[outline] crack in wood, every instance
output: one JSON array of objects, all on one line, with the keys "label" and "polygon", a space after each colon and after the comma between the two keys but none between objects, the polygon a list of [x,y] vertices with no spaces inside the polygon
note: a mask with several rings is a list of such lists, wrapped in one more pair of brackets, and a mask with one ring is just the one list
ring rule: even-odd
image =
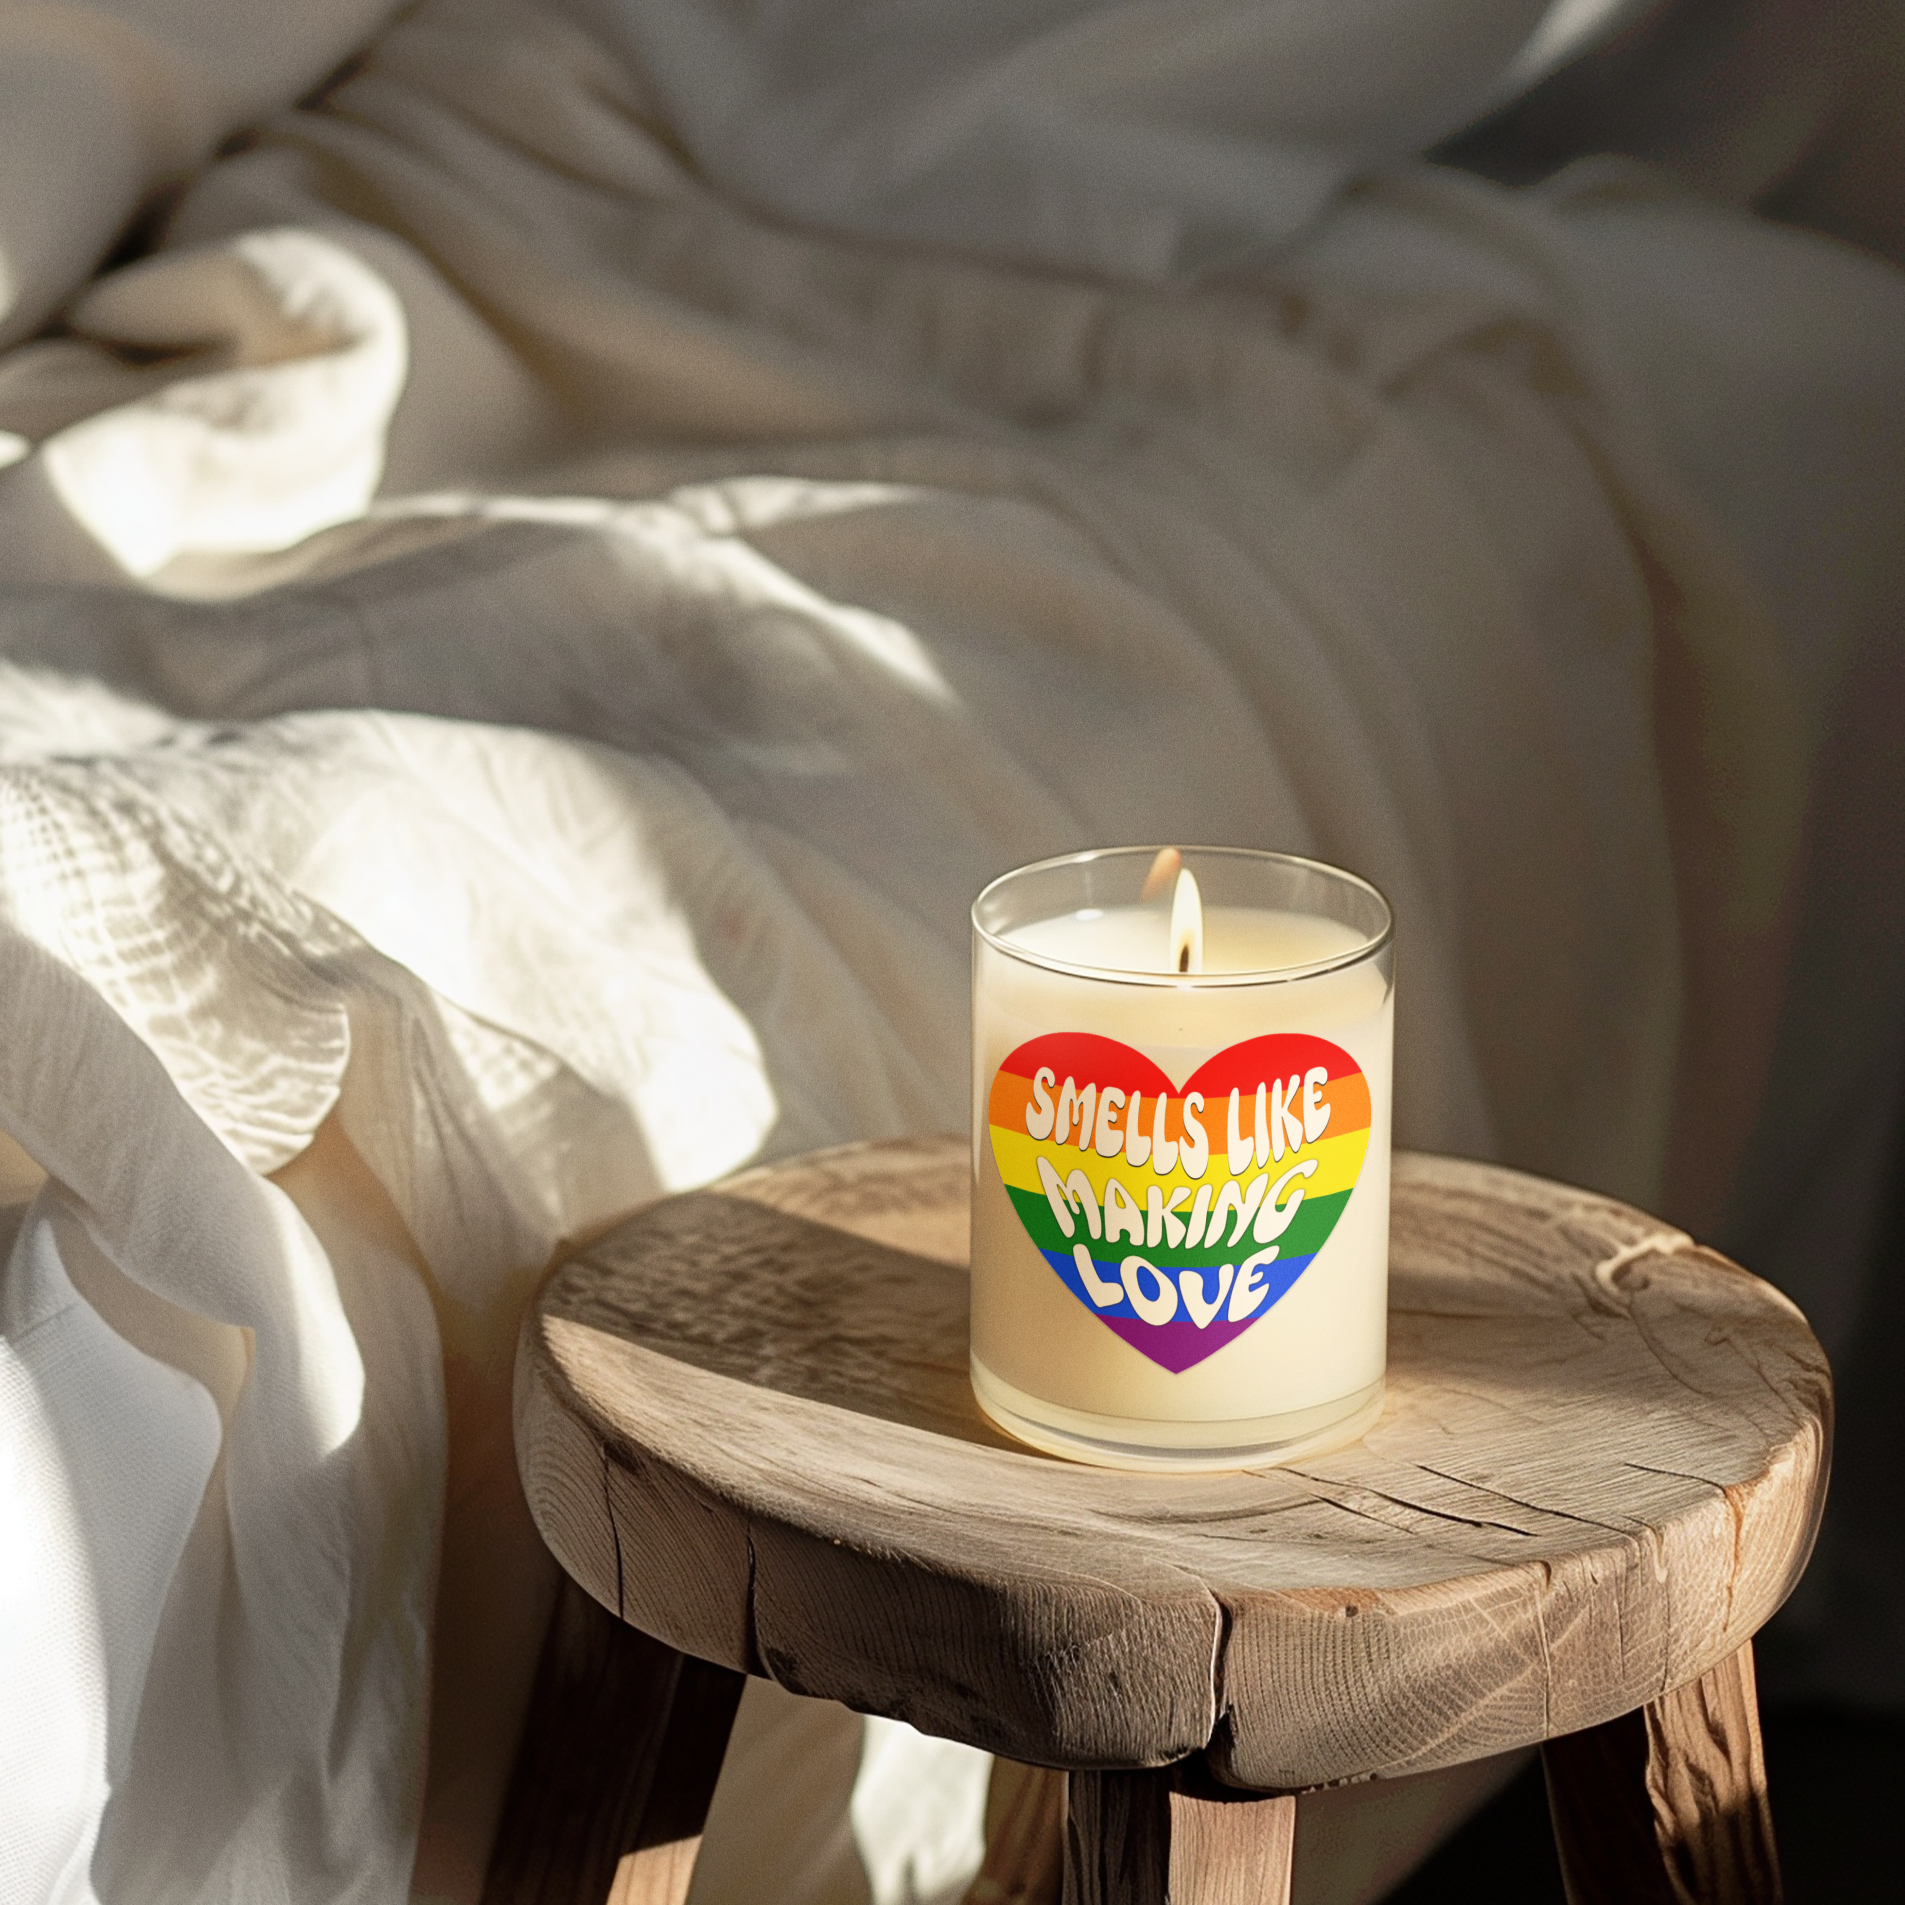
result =
[{"label": "crack in wood", "polygon": [[[1438,1509],[1388,1492],[1368,1482],[1356,1486],[1356,1492],[1387,1503],[1404,1512],[1475,1529],[1493,1529],[1525,1540],[1533,1532],[1504,1522]],[[1368,1511],[1354,1509],[1351,1503],[1327,1492],[1330,1483],[1303,1470],[1290,1469],[1285,1472],[1300,1475],[1318,1488],[1318,1499],[1337,1507],[1360,1513]],[[1370,1515],[1381,1525],[1392,1525],[1379,1516]]]},{"label": "crack in wood", "polygon": [[614,1559],[614,1604],[619,1619],[627,1620],[627,1609],[623,1550],[618,1519],[615,1512],[612,1491],[610,1453],[605,1444],[601,1450],[602,1464],[602,1484],[605,1516],[613,1547]]},{"label": "crack in wood", "polygon": [[[1436,1475],[1444,1479],[1491,1495],[1534,1513],[1548,1516],[1572,1524],[1600,1528],[1615,1536],[1631,1539],[1642,1524],[1630,1521],[1614,1522],[1584,1515],[1508,1493],[1491,1485],[1478,1483],[1426,1464],[1419,1464],[1423,1472]],[[1516,1530],[1523,1535],[1533,1534],[1531,1530]]]}]

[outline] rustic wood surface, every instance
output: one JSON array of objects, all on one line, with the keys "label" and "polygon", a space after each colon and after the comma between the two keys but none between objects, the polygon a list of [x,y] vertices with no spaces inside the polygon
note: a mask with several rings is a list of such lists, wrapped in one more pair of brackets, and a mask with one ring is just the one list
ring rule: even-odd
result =
[{"label": "rustic wood surface", "polygon": [[1558,1850],[1570,1905],[1778,1905],[1782,1894],[1759,1730],[1750,1644],[1696,1679],[1613,1721],[1546,1743],[1543,1752]]},{"label": "rustic wood surface", "polygon": [[1202,1749],[1220,1779],[1275,1790],[1439,1767],[1592,1727],[1691,1682],[1735,1653],[1785,1597],[1808,1555],[1825,1484],[1831,1391],[1824,1357],[1795,1308],[1768,1286],[1627,1206],[1497,1169],[1399,1154],[1394,1189],[1389,1397],[1383,1418],[1359,1445],[1288,1468],[1205,1476],[1128,1475],[1073,1465],[1013,1445],[978,1415],[966,1377],[966,1143],[952,1139],[848,1148],[658,1204],[576,1254],[548,1282],[523,1336],[517,1383],[518,1459],[537,1524],[568,1571],[628,1620],[694,1654],[1031,1762],[1081,1768],[1156,1767]]},{"label": "rustic wood surface", "polygon": [[739,1673],[683,1654],[621,1622],[571,1581],[565,1581],[553,1613],[482,1895],[486,1905],[683,1905],[744,1680]]},{"label": "rustic wood surface", "polygon": [[1070,1775],[1063,1905],[1290,1905],[1296,1796],[1249,1796],[1215,1782],[1198,1755],[1168,1768],[1141,1771],[1074,1772]]},{"label": "rustic wood surface", "polygon": [[1066,1773],[1001,1758],[994,1760],[989,1780],[984,1830],[985,1851],[981,1867],[964,1896],[963,1905],[1059,1905],[1067,1800]]}]

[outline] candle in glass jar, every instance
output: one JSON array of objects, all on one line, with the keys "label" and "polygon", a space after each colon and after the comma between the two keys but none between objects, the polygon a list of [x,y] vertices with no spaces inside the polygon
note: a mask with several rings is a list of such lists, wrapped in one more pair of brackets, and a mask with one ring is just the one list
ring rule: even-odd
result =
[{"label": "candle in glass jar", "polygon": [[982,1408],[1022,1441],[1087,1460],[1139,1467],[1213,1467],[1286,1458],[1359,1433],[1380,1409],[1385,1348],[1392,998],[1388,907],[1367,883],[1310,862],[1233,850],[1187,850],[1174,896],[1140,899],[1154,850],[1128,849],[1049,862],[995,882],[975,906],[972,1377]]}]

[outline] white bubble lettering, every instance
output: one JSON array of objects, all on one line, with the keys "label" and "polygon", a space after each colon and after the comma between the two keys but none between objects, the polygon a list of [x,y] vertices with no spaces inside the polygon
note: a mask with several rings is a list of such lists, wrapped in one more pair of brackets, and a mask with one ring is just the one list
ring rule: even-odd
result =
[{"label": "white bubble lettering", "polygon": [[[1170,1322],[1178,1309],[1178,1289],[1164,1273],[1141,1256],[1131,1255],[1124,1258],[1121,1265],[1121,1276],[1124,1290],[1138,1316],[1144,1321],[1155,1326]],[[1149,1291],[1143,1287],[1143,1280],[1148,1276],[1153,1286]]]},{"label": "white bubble lettering", "polygon": [[1217,1271],[1218,1285],[1216,1297],[1207,1303],[1204,1296],[1205,1286],[1203,1272],[1193,1267],[1179,1271],[1177,1280],[1187,1314],[1199,1330],[1207,1328],[1222,1308],[1236,1275],[1235,1265],[1226,1263]]},{"label": "white bubble lettering", "polygon": [[1116,1304],[1124,1293],[1123,1284],[1102,1277],[1087,1247],[1082,1242],[1074,1245],[1073,1258],[1082,1283],[1095,1308],[1104,1309]]},{"label": "white bubble lettering", "polygon": [[1035,1073],[1032,1083],[1032,1097],[1027,1107],[1025,1122],[1028,1135],[1036,1141],[1048,1138],[1052,1132],[1057,1119],[1051,1092],[1056,1075],[1051,1067],[1040,1067]]}]

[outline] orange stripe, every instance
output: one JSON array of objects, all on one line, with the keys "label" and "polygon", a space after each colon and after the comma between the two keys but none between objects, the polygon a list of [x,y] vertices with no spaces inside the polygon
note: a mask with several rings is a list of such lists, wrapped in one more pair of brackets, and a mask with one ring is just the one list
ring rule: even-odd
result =
[{"label": "orange stripe", "polygon": [[1026,1131],[1025,1119],[1032,1095],[1030,1077],[1001,1070],[996,1074],[989,1098],[988,1123],[1017,1131]]},{"label": "orange stripe", "polygon": [[1319,1092],[1320,1101],[1331,1109],[1330,1132],[1339,1135],[1349,1131],[1367,1127],[1371,1121],[1371,1106],[1366,1077],[1361,1072],[1337,1076]]}]

